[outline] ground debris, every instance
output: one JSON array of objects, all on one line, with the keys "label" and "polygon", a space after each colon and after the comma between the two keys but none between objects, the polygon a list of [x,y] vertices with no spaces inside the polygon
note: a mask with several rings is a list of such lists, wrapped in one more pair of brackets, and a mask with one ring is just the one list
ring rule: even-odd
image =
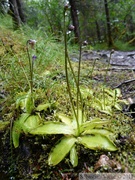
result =
[{"label": "ground debris", "polygon": [[107,168],[111,169],[109,168],[116,170],[121,170],[122,168],[119,162],[115,160],[110,160],[108,156],[104,155],[101,155],[99,159],[96,163],[94,167],[94,171],[96,171],[102,167],[105,169],[109,169]]}]

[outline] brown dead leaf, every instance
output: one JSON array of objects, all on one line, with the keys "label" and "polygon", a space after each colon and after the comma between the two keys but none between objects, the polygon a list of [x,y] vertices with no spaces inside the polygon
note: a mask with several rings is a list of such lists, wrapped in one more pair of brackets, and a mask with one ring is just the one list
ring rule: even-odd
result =
[{"label": "brown dead leaf", "polygon": [[97,162],[94,167],[94,171],[95,171],[101,168],[101,167],[105,167],[110,168],[115,170],[119,170],[123,168],[121,167],[120,163],[115,160],[110,160],[108,156],[104,155],[101,155],[98,161]]}]

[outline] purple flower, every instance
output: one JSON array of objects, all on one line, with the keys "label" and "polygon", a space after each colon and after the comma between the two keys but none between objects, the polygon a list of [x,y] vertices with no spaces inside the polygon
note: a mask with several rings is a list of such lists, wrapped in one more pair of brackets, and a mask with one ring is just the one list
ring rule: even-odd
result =
[{"label": "purple flower", "polygon": [[37,58],[37,56],[35,55],[32,56],[32,61],[35,61]]}]

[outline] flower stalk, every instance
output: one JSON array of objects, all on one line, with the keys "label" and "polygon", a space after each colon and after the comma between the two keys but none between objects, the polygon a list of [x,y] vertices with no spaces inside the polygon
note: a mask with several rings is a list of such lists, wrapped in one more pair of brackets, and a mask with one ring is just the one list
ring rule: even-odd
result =
[{"label": "flower stalk", "polygon": [[31,39],[27,41],[26,46],[27,53],[28,57],[29,64],[30,74],[30,91],[32,95],[33,93],[33,67],[34,63],[33,60],[34,60],[36,56],[34,56],[31,58],[29,51],[30,46],[32,50],[33,48],[34,50],[34,47],[36,43],[36,41]]},{"label": "flower stalk", "polygon": [[77,125],[77,131],[78,129],[77,135],[80,134],[80,129],[78,120],[78,116],[75,110],[75,108],[71,92],[71,90],[69,82],[68,66],[68,62],[70,67],[72,74],[73,72],[73,76],[76,82],[77,83],[73,70],[72,66],[70,62],[69,55],[68,57],[67,39],[67,35],[66,30],[67,32],[66,25],[66,19],[65,21],[66,14],[65,16],[66,9],[64,9],[64,39],[65,55],[65,70],[66,80],[67,86],[67,90],[69,94],[70,101],[71,103],[72,109],[74,113]]}]

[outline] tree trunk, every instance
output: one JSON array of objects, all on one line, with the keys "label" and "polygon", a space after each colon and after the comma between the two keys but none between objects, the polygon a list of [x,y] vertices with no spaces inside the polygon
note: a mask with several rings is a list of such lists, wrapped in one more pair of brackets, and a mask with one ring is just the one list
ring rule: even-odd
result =
[{"label": "tree trunk", "polygon": [[22,0],[16,0],[17,2],[18,10],[20,17],[20,18],[23,23],[26,23],[26,17],[24,12],[24,8]]},{"label": "tree trunk", "polygon": [[109,48],[110,47],[113,46],[113,43],[111,29],[110,20],[110,16],[109,11],[108,4],[107,0],[104,0],[105,10],[106,15],[107,29],[108,43]]},{"label": "tree trunk", "polygon": [[10,6],[10,13],[12,17],[14,26],[14,29],[16,29],[20,27],[22,23],[23,21],[23,23],[27,21],[26,20],[23,10],[22,5],[22,0],[9,0]]},{"label": "tree trunk", "polygon": [[77,44],[80,40],[80,36],[79,23],[78,17],[76,4],[75,0],[69,0],[69,1],[71,8],[71,15],[73,24],[75,28],[74,32],[75,34],[75,41]]},{"label": "tree trunk", "polygon": [[96,25],[97,37],[98,41],[100,42],[101,41],[101,37],[99,25],[96,19],[95,23]]}]

